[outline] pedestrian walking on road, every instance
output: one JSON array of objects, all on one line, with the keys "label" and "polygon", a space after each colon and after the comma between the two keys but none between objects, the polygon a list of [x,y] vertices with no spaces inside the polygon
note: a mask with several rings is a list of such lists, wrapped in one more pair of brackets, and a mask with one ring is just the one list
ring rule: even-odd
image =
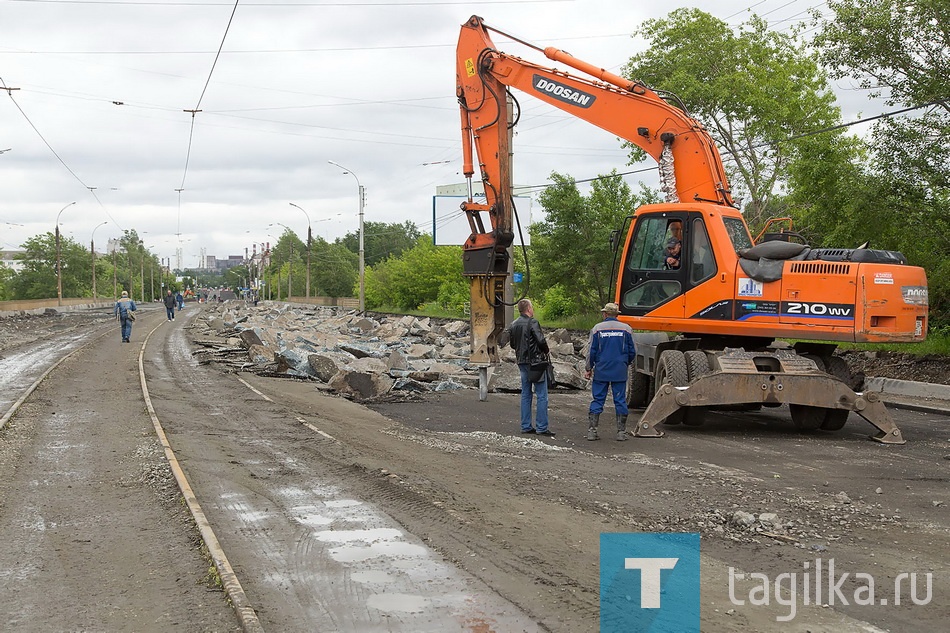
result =
[{"label": "pedestrian walking on road", "polygon": [[612,391],[615,410],[617,418],[617,441],[626,440],[626,421],[628,414],[626,399],[626,385],[629,364],[635,360],[635,347],[631,327],[617,319],[620,311],[617,303],[607,303],[602,310],[603,321],[594,326],[591,330],[585,377],[592,380],[592,400],[589,410],[588,440],[599,440],[598,431],[599,418],[604,409],[608,389]]},{"label": "pedestrian walking on road", "polygon": [[120,321],[122,341],[124,343],[129,343],[132,330],[132,323],[135,317],[133,313],[137,309],[134,301],[129,296],[127,291],[122,291],[121,298],[115,303],[114,312],[116,319]]},{"label": "pedestrian walking on road", "polygon": [[163,299],[164,304],[166,308],[166,312],[167,320],[170,321],[174,320],[175,316],[176,299],[173,295],[171,290],[169,289],[166,295]]},{"label": "pedestrian walking on road", "polygon": [[184,307],[184,298],[181,292],[179,290],[176,295],[176,302],[177,300],[178,310],[181,311]]},{"label": "pedestrian walking on road", "polygon": [[[522,299],[517,303],[520,316],[510,325],[510,346],[515,350],[517,362],[521,376],[521,400],[520,413],[521,433],[535,433],[539,435],[554,436],[554,432],[548,429],[548,395],[547,370],[549,348],[538,322],[534,317],[533,303],[527,299]],[[537,399],[537,407],[534,426],[532,426],[532,400],[534,395]],[[533,373],[540,377],[537,382],[532,381]]]}]

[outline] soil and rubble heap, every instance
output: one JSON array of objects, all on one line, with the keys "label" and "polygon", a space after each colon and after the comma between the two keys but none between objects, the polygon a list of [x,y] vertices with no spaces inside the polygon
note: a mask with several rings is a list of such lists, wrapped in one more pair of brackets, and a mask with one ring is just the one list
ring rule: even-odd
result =
[{"label": "soil and rubble heap", "polygon": [[[414,393],[478,388],[478,372],[469,362],[469,324],[463,321],[401,316],[381,316],[374,318],[330,307],[295,308],[284,304],[253,307],[238,303],[208,306],[194,326],[195,342],[205,348],[195,353],[201,362],[218,362],[242,371],[251,371],[266,375],[288,375],[318,380],[330,390],[359,401],[377,400],[384,397],[405,398]],[[583,376],[587,338],[559,328],[547,334],[557,387],[568,389],[584,389],[587,384]],[[513,349],[504,346],[501,351],[503,362],[492,371],[489,391],[520,392],[521,383]],[[202,339],[201,327],[205,330],[214,339]]]},{"label": "soil and rubble heap", "polygon": [[[236,302],[208,305],[195,325],[196,343],[204,347],[195,354],[201,362],[216,362],[240,371],[251,371],[262,375],[291,376],[317,380],[320,387],[362,402],[387,398],[411,398],[413,393],[478,388],[478,369],[469,365],[469,325],[466,321],[389,315],[363,316],[354,311],[331,307],[303,307],[277,303],[255,307]],[[891,352],[839,350],[855,376],[895,378],[950,385],[950,358],[935,355],[921,356]],[[549,344],[557,389],[587,389],[583,375],[588,341],[585,333],[559,329],[545,332]],[[520,392],[520,376],[511,347],[501,348],[501,363],[492,370],[489,391]],[[209,338],[202,340],[202,329]]]}]

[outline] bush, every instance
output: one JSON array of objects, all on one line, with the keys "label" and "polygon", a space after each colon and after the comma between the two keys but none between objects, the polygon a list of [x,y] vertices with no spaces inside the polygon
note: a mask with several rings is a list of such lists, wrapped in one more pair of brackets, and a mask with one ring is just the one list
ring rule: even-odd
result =
[{"label": "bush", "polygon": [[437,297],[437,302],[443,310],[460,315],[465,315],[465,304],[470,301],[471,293],[470,286],[465,279],[457,279],[459,280],[445,281],[440,285]]},{"label": "bush", "polygon": [[546,320],[551,320],[562,319],[574,315],[578,312],[578,308],[575,302],[560,284],[556,284],[546,290],[540,303],[540,312]]}]

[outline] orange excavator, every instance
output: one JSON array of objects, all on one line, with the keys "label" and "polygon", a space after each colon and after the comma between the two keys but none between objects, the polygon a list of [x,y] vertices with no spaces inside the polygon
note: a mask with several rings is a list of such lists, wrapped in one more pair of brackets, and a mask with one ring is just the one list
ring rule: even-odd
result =
[{"label": "orange excavator", "polygon": [[[627,400],[632,408],[646,408],[632,434],[641,437],[662,437],[659,424],[701,425],[708,409],[752,410],[788,404],[794,425],[803,431],[840,430],[853,411],[875,426],[877,442],[900,444],[905,440],[875,392],[859,392],[861,379],[852,377],[844,360],[832,354],[838,342],[913,342],[925,340],[928,314],[926,273],[897,252],[866,248],[809,248],[787,218],[771,221],[755,241],[731,195],[723,163],[710,134],[675,97],[614,74],[551,47],[540,48],[486,25],[475,15],[462,25],[457,48],[457,95],[460,106],[464,173],[469,186],[468,200],[461,205],[472,231],[463,248],[463,274],[471,280],[472,363],[482,369],[483,392],[487,392],[487,367],[498,362],[499,339],[506,325],[504,299],[514,233],[510,133],[510,89],[517,89],[635,144],[657,161],[665,203],[641,206],[630,218],[621,250],[622,227],[609,237],[621,259],[614,292],[623,320],[636,331],[637,357],[629,372]],[[492,31],[528,47],[581,74],[545,67],[497,50],[488,32]],[[472,196],[475,150],[485,200]]]}]

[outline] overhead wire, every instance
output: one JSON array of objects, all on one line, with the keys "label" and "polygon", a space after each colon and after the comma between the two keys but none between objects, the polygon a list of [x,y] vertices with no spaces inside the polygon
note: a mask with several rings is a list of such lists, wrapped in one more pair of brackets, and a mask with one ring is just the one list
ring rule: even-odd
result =
[{"label": "overhead wire", "polygon": [[14,88],[8,87],[2,77],[0,77],[0,89],[6,91],[11,101],[24,119],[54,156],[74,179],[90,192],[99,205],[113,223],[121,230],[123,230],[119,223],[113,218],[94,191],[95,187],[88,186],[77,173],[71,168],[57,151],[53,147],[15,99],[12,93]]},{"label": "overhead wire", "polygon": [[233,8],[223,35],[219,45],[210,70],[194,109],[185,111],[191,113],[191,118],[184,169],[180,186],[177,190],[178,194],[177,224],[176,233],[180,241],[181,231],[180,221],[181,219],[181,194],[184,189],[189,165],[194,135],[196,113],[200,112],[200,106],[207,90],[234,18],[240,0],[234,0]]}]

